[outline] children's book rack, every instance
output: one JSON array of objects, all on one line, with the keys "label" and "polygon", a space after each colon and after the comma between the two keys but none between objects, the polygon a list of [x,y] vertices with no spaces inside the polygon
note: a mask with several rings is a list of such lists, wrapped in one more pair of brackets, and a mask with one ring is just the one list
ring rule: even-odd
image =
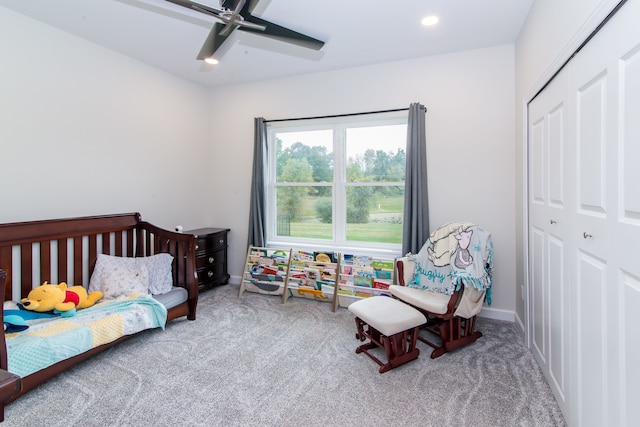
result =
[{"label": "children's book rack", "polygon": [[360,255],[345,254],[327,251],[309,251],[297,249],[272,248],[249,246],[243,275],[239,291],[239,298],[246,291],[270,295],[280,295],[284,304],[291,297],[307,298],[330,303],[334,313],[339,307],[347,307],[353,302],[363,298],[380,295],[390,296],[388,291],[389,285],[394,283],[395,277],[394,260]]}]

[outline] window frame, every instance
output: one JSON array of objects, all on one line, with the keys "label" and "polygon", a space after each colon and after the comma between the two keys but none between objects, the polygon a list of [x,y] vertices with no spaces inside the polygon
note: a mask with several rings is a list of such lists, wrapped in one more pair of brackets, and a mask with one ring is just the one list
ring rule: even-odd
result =
[{"label": "window frame", "polygon": [[[346,198],[347,188],[361,186],[374,186],[405,187],[405,180],[398,182],[380,182],[376,181],[360,182],[347,182],[346,171],[347,160],[346,155],[346,133],[348,128],[400,125],[408,125],[408,110],[373,114],[298,120],[267,123],[267,150],[268,156],[265,180],[266,194],[266,246],[293,247],[312,250],[331,250],[339,252],[359,254],[363,253],[379,256],[395,257],[401,254],[402,244],[350,241],[346,239],[347,220],[346,215],[347,207]],[[314,130],[333,130],[333,182],[312,182],[280,183],[276,182],[276,134],[288,132],[316,131]],[[303,238],[277,235],[277,221],[276,188],[286,186],[327,186],[332,188],[332,240]],[[403,148],[406,151],[406,144]]]}]

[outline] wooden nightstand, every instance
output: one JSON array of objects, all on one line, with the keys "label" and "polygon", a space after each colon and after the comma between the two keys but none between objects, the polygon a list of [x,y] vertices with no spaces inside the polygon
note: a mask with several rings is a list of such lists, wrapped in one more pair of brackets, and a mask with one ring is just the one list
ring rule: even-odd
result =
[{"label": "wooden nightstand", "polygon": [[219,285],[228,284],[229,276],[227,268],[227,233],[231,230],[222,228],[203,228],[185,231],[183,233],[193,234],[196,238],[196,267],[199,286],[201,290],[210,288]]}]

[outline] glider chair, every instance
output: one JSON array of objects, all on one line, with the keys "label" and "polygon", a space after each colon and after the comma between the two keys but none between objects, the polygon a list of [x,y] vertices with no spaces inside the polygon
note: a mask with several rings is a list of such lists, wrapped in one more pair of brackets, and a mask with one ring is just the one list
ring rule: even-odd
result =
[{"label": "glider chair", "polygon": [[417,339],[434,348],[430,358],[434,359],[448,352],[475,342],[483,334],[476,330],[476,316],[480,311],[485,301],[491,303],[492,243],[490,234],[478,226],[467,223],[449,223],[441,227],[430,235],[429,239],[417,255],[410,254],[396,260],[398,285],[390,285],[390,292],[395,298],[417,309],[425,315],[427,322],[421,328],[422,333]]}]

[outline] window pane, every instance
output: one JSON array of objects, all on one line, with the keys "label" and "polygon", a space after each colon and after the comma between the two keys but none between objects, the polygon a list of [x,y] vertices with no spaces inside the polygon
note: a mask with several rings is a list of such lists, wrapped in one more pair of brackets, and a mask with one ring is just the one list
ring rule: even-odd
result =
[{"label": "window pane", "polygon": [[406,152],[406,113],[397,113],[363,117],[310,119],[299,122],[268,125],[269,148],[268,187],[268,218],[269,222],[267,244],[288,242],[292,245],[326,246],[357,248],[383,252],[399,250],[401,246]]},{"label": "window pane", "polygon": [[292,132],[284,132],[276,133],[276,182],[333,182],[333,130],[318,130],[316,131]]},{"label": "window pane", "polygon": [[276,235],[300,238],[327,239],[333,239],[332,228],[332,188],[328,186],[285,186],[276,187],[277,205],[277,220]]},{"label": "window pane", "polygon": [[404,186],[349,186],[347,190],[347,220],[346,229],[348,241],[370,242],[400,244],[402,243],[402,226],[404,202]]},{"label": "window pane", "polygon": [[347,129],[346,138],[347,182],[403,182],[405,177],[405,170],[406,124],[396,125],[350,128]]}]

